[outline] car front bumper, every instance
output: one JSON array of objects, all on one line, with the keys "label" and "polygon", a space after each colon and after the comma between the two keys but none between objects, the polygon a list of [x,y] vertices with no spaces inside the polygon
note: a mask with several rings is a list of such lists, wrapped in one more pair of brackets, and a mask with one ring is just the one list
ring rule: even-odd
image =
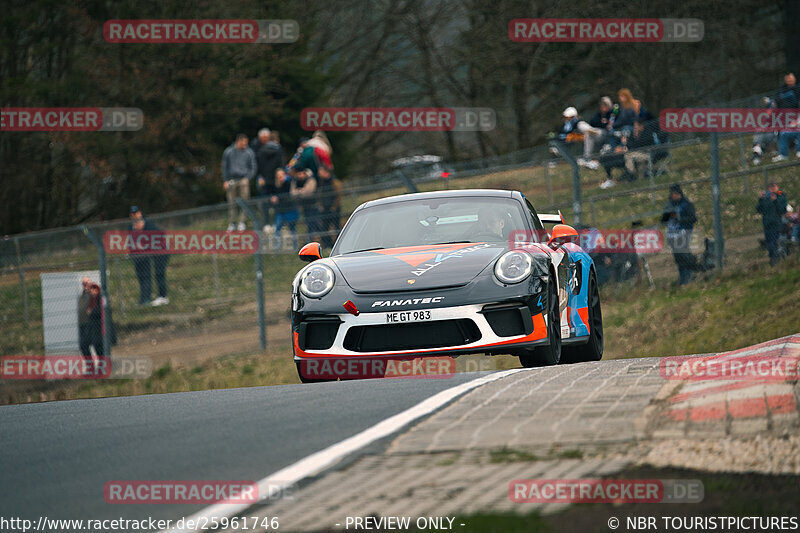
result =
[{"label": "car front bumper", "polygon": [[473,353],[508,353],[520,348],[548,343],[546,317],[539,303],[533,303],[532,297],[510,301],[421,309],[383,310],[379,312],[320,314],[307,313],[293,327],[293,347],[295,360],[332,357],[360,357],[440,355],[455,355]]}]

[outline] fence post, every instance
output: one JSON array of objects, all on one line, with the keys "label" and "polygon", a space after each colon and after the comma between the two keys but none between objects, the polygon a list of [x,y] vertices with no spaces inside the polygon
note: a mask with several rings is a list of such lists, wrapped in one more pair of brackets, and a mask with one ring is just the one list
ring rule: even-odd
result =
[{"label": "fence post", "polygon": [[115,256],[113,262],[113,267],[115,274],[115,281],[117,285],[117,300],[119,304],[120,313],[124,316],[126,313],[126,308],[125,301],[122,294],[122,281],[120,269],[120,261],[118,256]]},{"label": "fence post", "polygon": [[408,176],[402,168],[398,168],[398,171],[409,192],[414,193],[420,192],[417,187],[412,178]]},{"label": "fence post", "polygon": [[21,255],[19,241],[18,237],[14,237],[14,241],[16,250],[16,255],[17,269],[21,287],[23,300],[23,308],[26,325],[30,326],[28,300],[27,295],[25,273],[21,266]]},{"label": "fence post", "polygon": [[746,158],[745,154],[743,138],[743,134],[739,132],[738,136],[740,152],[740,170],[745,170],[746,166]]},{"label": "fence post", "polygon": [[711,175],[712,191],[712,197],[714,221],[715,255],[716,265],[719,270],[722,271],[722,263],[724,246],[721,215],[720,183],[719,168],[719,137],[718,133],[711,133],[710,140]]},{"label": "fence post", "polygon": [[220,288],[219,279],[218,258],[218,254],[216,252],[212,254],[212,263],[214,280],[215,296],[216,302],[219,303],[220,301]]},{"label": "fence post", "polygon": [[582,209],[581,198],[580,170],[576,160],[569,152],[565,144],[561,142],[550,141],[550,145],[554,147],[565,160],[571,165],[573,172],[573,203],[574,225],[581,225],[581,213]]},{"label": "fence post", "polygon": [[100,277],[101,295],[103,306],[103,316],[106,317],[106,326],[103,331],[103,352],[106,357],[111,357],[111,333],[113,325],[110,320],[110,301],[108,291],[107,269],[106,252],[102,240],[85,224],[80,227],[87,238],[98,248],[98,265]]},{"label": "fence post", "polygon": [[253,222],[258,236],[258,249],[255,255],[255,266],[257,295],[258,315],[259,335],[260,347],[263,351],[267,346],[266,334],[265,309],[263,277],[262,245],[261,247],[262,234],[259,230],[262,226],[260,218],[242,198],[237,198],[236,202],[239,206]]}]

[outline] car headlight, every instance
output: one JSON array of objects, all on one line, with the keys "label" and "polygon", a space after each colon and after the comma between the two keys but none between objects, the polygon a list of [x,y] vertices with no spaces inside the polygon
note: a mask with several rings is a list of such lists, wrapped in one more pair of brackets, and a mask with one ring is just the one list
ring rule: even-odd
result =
[{"label": "car headlight", "polygon": [[301,292],[306,296],[313,298],[320,298],[329,292],[333,288],[335,277],[333,270],[325,265],[313,265],[306,269],[302,274],[299,287]]},{"label": "car headlight", "polygon": [[499,258],[495,264],[494,273],[497,279],[502,282],[508,284],[518,283],[527,278],[532,273],[532,261],[531,257],[528,253],[517,251],[509,251]]}]

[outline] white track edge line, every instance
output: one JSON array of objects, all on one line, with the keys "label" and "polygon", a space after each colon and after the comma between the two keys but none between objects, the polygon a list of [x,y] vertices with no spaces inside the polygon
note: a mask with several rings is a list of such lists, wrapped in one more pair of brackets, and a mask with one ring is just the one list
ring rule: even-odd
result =
[{"label": "white track edge line", "polygon": [[[298,482],[305,478],[319,473],[351,453],[395,432],[412,422],[431,413],[456,398],[482,385],[522,371],[524,369],[511,369],[498,372],[466,382],[442,391],[399,413],[390,417],[355,435],[312,454],[270,475],[257,482],[259,498],[263,495],[268,496],[272,491],[281,490]],[[219,503],[211,505],[194,514],[184,518],[184,524],[192,520],[196,525],[206,519],[209,524],[212,518],[231,517],[260,502],[251,503]],[[199,528],[172,528],[158,533],[196,532]]]}]

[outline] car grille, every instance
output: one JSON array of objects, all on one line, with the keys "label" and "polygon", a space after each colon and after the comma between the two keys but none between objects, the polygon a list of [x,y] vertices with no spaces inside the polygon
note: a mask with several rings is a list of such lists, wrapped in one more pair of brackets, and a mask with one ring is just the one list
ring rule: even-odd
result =
[{"label": "car grille", "polygon": [[355,326],[349,329],[344,340],[344,349],[356,352],[375,352],[432,349],[469,344],[480,340],[481,334],[476,324],[471,319],[454,319],[426,322],[361,326]]}]

